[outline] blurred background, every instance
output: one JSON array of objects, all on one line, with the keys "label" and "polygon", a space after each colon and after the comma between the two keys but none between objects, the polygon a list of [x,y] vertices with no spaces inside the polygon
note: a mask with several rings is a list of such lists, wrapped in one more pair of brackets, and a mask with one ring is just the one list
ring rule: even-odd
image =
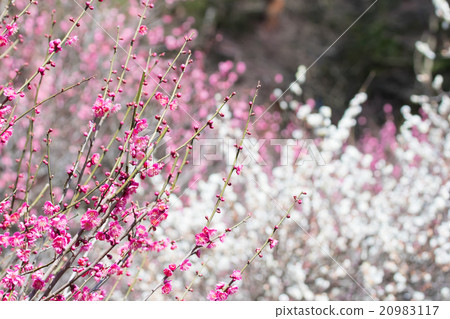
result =
[{"label": "blurred background", "polygon": [[[298,65],[309,66],[372,4],[373,0],[316,0],[312,6],[309,0],[193,0],[178,3],[171,12],[182,21],[189,15],[195,18],[194,26],[200,33],[194,45],[206,52],[211,70],[215,70],[219,61],[228,60],[245,62],[248,70],[238,83],[244,87],[251,87],[261,79],[266,97],[275,87],[286,88],[293,81]],[[420,93],[425,89],[417,83],[413,56],[415,41],[429,37],[431,32],[437,36],[438,45],[448,41],[438,26],[431,1],[401,0],[379,1],[307,72],[306,84],[302,86],[304,98],[314,98],[319,105],[332,105],[334,119],[341,117],[347,103],[365,84],[372,106],[363,111],[376,125],[383,121],[380,110],[386,102],[394,105],[394,112],[398,114],[398,108],[408,103],[411,93]],[[437,59],[433,72],[448,74],[450,63],[444,59]]]}]

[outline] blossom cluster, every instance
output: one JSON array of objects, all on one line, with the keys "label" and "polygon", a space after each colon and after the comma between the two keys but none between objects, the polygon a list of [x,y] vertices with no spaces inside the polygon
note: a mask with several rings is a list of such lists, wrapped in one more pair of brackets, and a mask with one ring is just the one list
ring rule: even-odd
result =
[{"label": "blossom cluster", "polygon": [[[353,137],[355,128],[368,120],[361,113],[370,102],[366,93],[360,92],[351,101],[343,116],[336,123],[332,118],[332,107],[320,105],[313,99],[303,100],[301,86],[306,84],[305,67],[300,67],[287,95],[279,88],[272,93],[270,101],[279,103],[279,110],[268,109],[255,99],[259,88],[248,97],[231,91],[247,68],[244,62],[222,61],[213,73],[205,72],[206,54],[191,50],[190,45],[195,36],[193,18],[171,29],[172,16],[157,14],[177,1],[128,2],[129,16],[99,1],[87,1],[85,9],[74,5],[70,15],[53,0],[45,1],[17,1],[1,19],[0,34],[0,191],[0,299],[5,300],[73,300],[150,299],[248,300],[449,299],[450,293],[444,282],[449,271],[450,206],[449,153],[450,94],[442,89],[443,76],[434,75],[433,94],[412,96],[411,101],[421,109],[416,115],[410,106],[402,107],[403,124],[396,125],[391,105],[384,106],[386,121],[380,131],[365,129],[359,141]],[[191,161],[194,144],[207,137],[236,141],[231,165],[209,160],[193,166]],[[255,164],[248,145],[258,145],[258,139],[285,139],[293,149],[293,153],[261,147],[258,154],[266,165]],[[294,140],[310,139],[320,152],[321,162]],[[424,58],[432,61],[438,54],[419,42],[415,45]],[[437,16],[446,21],[448,8],[442,1],[434,1]],[[110,25],[111,17],[116,17],[120,28]],[[87,11],[96,22],[86,19]]]},{"label": "blossom cluster", "polygon": [[[164,250],[177,250],[177,240],[170,239],[164,224],[169,217],[170,197],[180,189],[177,182],[189,160],[180,156],[180,145],[190,136],[192,141],[203,129],[198,124],[205,121],[212,130],[217,106],[228,100],[229,90],[238,77],[232,62],[212,76],[204,73],[204,54],[188,50],[187,45],[193,39],[192,19],[174,30],[148,27],[146,17],[155,6],[151,2],[130,3],[130,10],[137,13],[137,20],[134,16],[118,22],[126,26],[120,32],[116,42],[106,40],[103,29],[92,28],[84,18],[87,10],[104,10],[107,16],[117,14],[113,9],[90,1],[77,17],[68,16],[66,10],[58,10],[58,2],[39,3],[31,0],[29,4],[15,3],[7,9],[16,15],[3,15],[1,46],[7,50],[0,52],[2,67],[0,93],[4,98],[0,106],[1,189],[6,198],[0,202],[1,211],[0,260],[6,262],[7,254],[13,253],[18,259],[1,274],[2,300],[107,300],[106,290],[115,287],[109,277],[123,278],[117,294],[122,294],[121,289],[127,289],[126,278],[132,275],[134,259],[146,254],[163,255]],[[172,277],[177,270],[188,272],[192,265],[190,257],[156,272],[165,276],[160,291],[168,296],[172,289]],[[44,36],[49,39],[42,44],[40,36],[50,24],[53,32]],[[187,117],[195,105],[202,105],[195,119]],[[168,59],[164,51],[178,51],[178,58]],[[67,282],[61,282],[61,273],[71,273]],[[206,238],[206,246],[214,248],[213,238]],[[160,52],[148,55],[148,44]],[[24,25],[26,32],[16,35],[19,25]],[[170,161],[157,160],[167,152]],[[104,80],[90,76],[99,73],[105,75]],[[95,43],[86,45],[89,38],[96,38]],[[194,62],[198,65],[194,70],[188,66]],[[15,50],[8,50],[9,45],[18,46]],[[191,242],[195,245],[197,239],[192,235]],[[167,149],[160,148],[163,140]],[[159,265],[157,257],[152,265]],[[61,70],[66,76],[58,77]],[[163,108],[154,109],[155,103]],[[128,44],[130,52],[123,50]],[[22,159],[14,162],[14,156]]]}]

